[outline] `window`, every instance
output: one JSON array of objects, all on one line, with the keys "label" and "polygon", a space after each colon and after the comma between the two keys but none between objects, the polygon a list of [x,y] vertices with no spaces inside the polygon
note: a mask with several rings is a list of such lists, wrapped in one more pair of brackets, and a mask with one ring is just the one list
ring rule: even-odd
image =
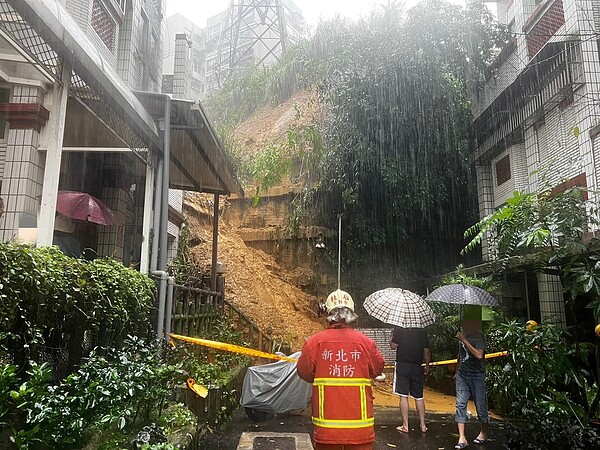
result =
[{"label": "window", "polygon": [[495,165],[497,186],[499,186],[511,179],[510,155],[506,155],[498,161],[497,161]]},{"label": "window", "polygon": [[93,0],[92,11],[91,26],[109,50],[114,51],[116,30],[116,23],[101,0]]}]

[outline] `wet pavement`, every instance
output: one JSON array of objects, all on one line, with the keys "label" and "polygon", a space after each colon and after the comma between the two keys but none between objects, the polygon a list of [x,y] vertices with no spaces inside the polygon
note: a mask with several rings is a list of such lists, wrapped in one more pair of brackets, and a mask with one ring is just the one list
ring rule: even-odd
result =
[{"label": "wet pavement", "polygon": [[[411,414],[409,421],[412,430],[407,434],[400,433],[394,429],[399,423],[399,408],[385,407],[375,407],[376,437],[375,450],[387,450],[391,448],[404,449],[430,449],[434,450],[453,449],[457,441],[456,426],[452,415],[440,414],[427,414],[428,433],[421,433],[418,429],[418,422],[417,417]],[[241,407],[233,416],[229,423],[220,432],[207,435],[201,447],[205,450],[236,450],[242,433],[247,432],[302,433],[311,433],[312,428],[309,411],[299,414],[286,414],[268,417],[266,421],[259,423],[250,422],[244,411]],[[490,438],[486,444],[481,446],[470,444],[469,449],[495,450],[504,449],[506,440],[502,422],[493,421]],[[479,429],[476,420],[471,420],[467,425],[467,438],[469,442],[477,436]]]}]

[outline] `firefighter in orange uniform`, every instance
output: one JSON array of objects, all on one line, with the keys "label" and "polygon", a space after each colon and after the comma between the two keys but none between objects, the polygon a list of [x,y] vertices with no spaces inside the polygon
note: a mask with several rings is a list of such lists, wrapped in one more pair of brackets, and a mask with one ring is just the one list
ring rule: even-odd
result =
[{"label": "firefighter in orange uniform", "polygon": [[315,450],[372,450],[375,439],[371,380],[383,373],[384,359],[373,341],[361,333],[351,328],[351,324],[358,318],[354,312],[354,303],[349,293],[338,290],[329,295],[326,303],[328,328],[307,340],[303,347],[297,366],[298,375],[304,380],[313,384],[312,410]]}]

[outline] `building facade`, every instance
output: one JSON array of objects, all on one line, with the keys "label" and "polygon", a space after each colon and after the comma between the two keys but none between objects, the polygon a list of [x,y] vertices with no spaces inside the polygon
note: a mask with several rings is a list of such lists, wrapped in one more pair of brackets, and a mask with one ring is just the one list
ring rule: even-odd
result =
[{"label": "building facade", "polygon": [[[600,119],[600,56],[599,52],[600,2],[593,0],[502,0],[497,3],[498,20],[507,25],[511,39],[501,50],[486,74],[486,80],[473,97],[473,113],[477,144],[473,156],[477,179],[480,217],[484,217],[502,205],[515,190],[530,192],[543,192],[561,183],[565,187],[577,185],[597,190],[600,173],[600,139],[598,139]],[[536,287],[540,302],[540,316],[542,320],[553,318],[565,322],[565,315],[561,284],[557,277],[537,274]],[[494,248],[486,241],[483,245],[483,255],[485,260],[494,259]]]},{"label": "building facade", "polygon": [[266,2],[253,0],[242,0],[232,3],[228,9],[207,19],[206,27],[201,27],[180,14],[175,14],[166,19],[166,30],[167,38],[163,60],[164,83],[168,92],[177,76],[176,40],[179,35],[185,34],[189,41],[192,65],[190,76],[190,99],[201,99],[207,92],[216,89],[224,83],[226,79],[256,65],[270,65],[279,59],[286,47],[296,42],[303,36],[306,27],[300,8],[291,0],[270,0]]},{"label": "building facade", "polygon": [[[56,242],[57,233],[67,233],[89,252],[84,257],[109,256],[141,270],[165,270],[167,261],[175,255],[182,221],[183,191],[211,192],[216,196],[239,190],[215,133],[201,106],[188,100],[175,100],[161,93],[163,1],[155,0],[0,0],[0,193],[4,206],[0,219],[0,240],[19,239],[46,246]],[[84,219],[67,224],[57,212],[60,191],[76,191],[94,196],[110,208],[115,218],[108,225]]]}]

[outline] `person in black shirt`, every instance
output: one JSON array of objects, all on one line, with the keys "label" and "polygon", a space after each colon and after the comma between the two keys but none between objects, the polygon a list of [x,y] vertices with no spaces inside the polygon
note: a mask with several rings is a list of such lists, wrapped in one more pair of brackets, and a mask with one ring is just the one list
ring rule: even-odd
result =
[{"label": "person in black shirt", "polygon": [[[409,429],[408,417],[409,405],[408,399],[409,395],[414,398],[415,404],[419,417],[421,432],[427,432],[425,421],[425,406],[423,395],[424,374],[428,374],[431,355],[429,340],[425,330],[417,328],[395,328],[389,347],[396,350],[396,367],[394,381],[394,392],[400,395],[400,407],[402,419],[402,425],[395,428],[401,432],[408,433]],[[426,367],[421,367],[424,362]]]}]

